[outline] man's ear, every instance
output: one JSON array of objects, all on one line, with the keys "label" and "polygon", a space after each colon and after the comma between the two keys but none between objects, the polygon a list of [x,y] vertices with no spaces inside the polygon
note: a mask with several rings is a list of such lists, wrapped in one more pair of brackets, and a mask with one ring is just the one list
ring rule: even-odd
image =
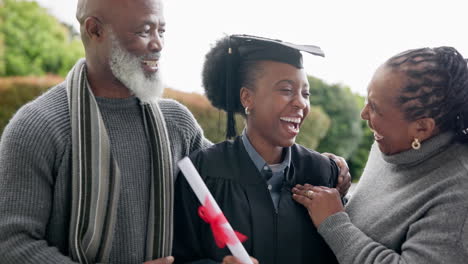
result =
[{"label": "man's ear", "polygon": [[250,111],[251,110],[254,108],[254,94],[252,90],[248,88],[244,87],[243,86],[240,90],[240,101],[244,108],[248,107]]},{"label": "man's ear", "polygon": [[87,18],[86,18],[84,23],[86,34],[90,40],[95,40],[100,41],[102,38],[104,31],[103,24],[95,17],[89,17]]},{"label": "man's ear", "polygon": [[437,133],[437,129],[434,118],[422,118],[413,122],[413,123],[411,127],[412,131],[412,135],[416,138],[421,142],[431,137],[436,133]]}]

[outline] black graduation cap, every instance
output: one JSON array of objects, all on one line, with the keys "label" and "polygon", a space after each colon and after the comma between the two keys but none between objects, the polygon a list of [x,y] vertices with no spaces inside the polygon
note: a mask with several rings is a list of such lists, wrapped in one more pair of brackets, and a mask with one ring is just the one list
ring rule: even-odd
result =
[{"label": "black graduation cap", "polygon": [[237,40],[237,46],[240,52],[241,58],[253,60],[276,60],[295,65],[298,63],[294,61],[294,58],[287,57],[295,52],[302,51],[315,55],[324,57],[324,54],[320,47],[312,45],[300,45],[282,41],[280,40],[248,35],[231,35],[230,40]]},{"label": "black graduation cap", "polygon": [[239,73],[239,66],[244,62],[267,60],[280,62],[289,64],[299,68],[303,68],[301,51],[324,57],[324,54],[320,47],[312,45],[299,45],[279,40],[248,35],[230,35],[220,40],[206,56],[203,72],[203,83],[207,95],[214,106],[222,109],[227,112],[227,124],[226,137],[229,138],[236,136],[234,112],[242,112],[239,95],[240,88]]}]

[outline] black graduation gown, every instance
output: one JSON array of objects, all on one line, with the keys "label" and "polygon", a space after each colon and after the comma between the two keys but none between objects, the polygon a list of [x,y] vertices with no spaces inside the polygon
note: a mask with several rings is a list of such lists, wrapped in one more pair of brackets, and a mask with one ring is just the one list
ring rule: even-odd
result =
[{"label": "black graduation gown", "polygon": [[[249,254],[259,260],[260,264],[281,264],[292,263],[296,264],[337,263],[332,252],[318,233],[311,220],[306,209],[292,199],[291,188],[297,184],[303,184],[308,183],[313,185],[335,187],[338,171],[336,164],[318,153],[296,144],[291,147],[291,164],[282,187],[277,213],[274,206],[265,180],[253,163],[243,145],[241,137],[237,137],[234,141],[226,141],[194,153],[190,158],[201,175],[210,191],[233,228],[249,238],[243,244]],[[205,259],[197,263],[216,263],[207,259],[221,262],[224,256],[231,255],[227,247],[222,250],[216,246],[209,224],[205,223],[198,215],[197,211],[200,204],[183,175],[179,174],[176,181],[175,194],[174,244],[173,253],[176,263],[187,263]]]}]

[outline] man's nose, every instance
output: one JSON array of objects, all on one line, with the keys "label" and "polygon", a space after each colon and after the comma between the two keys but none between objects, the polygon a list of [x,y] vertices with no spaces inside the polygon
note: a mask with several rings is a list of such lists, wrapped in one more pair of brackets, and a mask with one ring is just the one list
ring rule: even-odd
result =
[{"label": "man's nose", "polygon": [[163,39],[158,35],[160,34],[156,34],[155,36],[151,38],[150,42],[148,44],[148,49],[152,52],[158,52],[162,50],[164,45],[164,43]]},{"label": "man's nose", "polygon": [[366,104],[363,109],[362,109],[360,114],[361,118],[361,119],[365,120],[369,120],[368,109],[368,104]]}]

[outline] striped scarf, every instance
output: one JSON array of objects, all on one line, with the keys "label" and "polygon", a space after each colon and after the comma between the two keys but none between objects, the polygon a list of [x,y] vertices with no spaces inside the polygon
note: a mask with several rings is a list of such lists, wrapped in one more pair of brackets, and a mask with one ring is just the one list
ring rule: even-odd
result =
[{"label": "striped scarf", "polygon": [[[117,217],[117,208],[120,190],[120,173],[118,165],[111,152],[109,139],[95,98],[87,84],[85,60],[80,59],[68,75],[66,81],[71,122],[72,138],[72,197],[69,242],[70,255],[74,261],[81,263],[108,263]],[[173,181],[172,158],[167,130],[162,113],[157,102],[142,105],[146,130],[151,146],[151,166],[152,170],[149,215],[147,230],[146,261],[170,255],[172,249],[173,193]]]}]

